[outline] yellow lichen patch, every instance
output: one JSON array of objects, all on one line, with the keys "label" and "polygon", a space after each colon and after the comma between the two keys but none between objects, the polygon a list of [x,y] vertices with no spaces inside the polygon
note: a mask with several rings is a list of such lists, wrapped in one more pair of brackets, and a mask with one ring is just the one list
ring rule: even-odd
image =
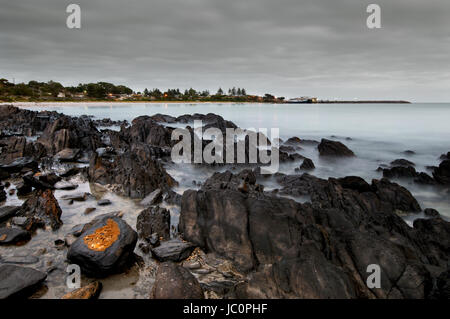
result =
[{"label": "yellow lichen patch", "polygon": [[7,237],[7,235],[5,234],[1,236],[0,237],[0,241],[4,241]]},{"label": "yellow lichen patch", "polygon": [[98,229],[93,233],[84,237],[84,242],[89,249],[96,251],[103,251],[110,247],[119,237],[120,231],[118,224],[112,219],[108,219],[106,225]]}]

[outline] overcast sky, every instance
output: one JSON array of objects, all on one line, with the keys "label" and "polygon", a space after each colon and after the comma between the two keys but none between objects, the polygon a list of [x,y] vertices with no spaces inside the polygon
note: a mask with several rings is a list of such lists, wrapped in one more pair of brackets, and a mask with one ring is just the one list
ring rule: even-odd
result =
[{"label": "overcast sky", "polygon": [[[13,0],[0,0],[0,76],[16,82],[34,80],[47,81],[52,79],[67,85],[103,81],[128,85],[136,91],[156,87],[163,89],[175,87],[216,90],[219,86],[225,89],[233,86],[246,88],[248,93],[261,94],[270,92],[278,96],[293,97],[307,95],[323,98],[359,99],[405,99],[415,101],[450,101],[450,1],[446,0],[181,0]],[[371,30],[366,27],[366,6],[371,3],[380,4],[382,11],[382,29]],[[82,13],[82,26],[80,30],[66,28],[66,6],[71,3],[79,3]]]}]

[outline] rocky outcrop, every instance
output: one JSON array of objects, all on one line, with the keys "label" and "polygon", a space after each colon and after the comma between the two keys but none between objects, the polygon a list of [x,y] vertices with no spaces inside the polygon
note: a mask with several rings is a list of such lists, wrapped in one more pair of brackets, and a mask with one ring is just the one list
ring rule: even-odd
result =
[{"label": "rocky outcrop", "polygon": [[[220,193],[216,187],[223,187],[221,182],[207,181],[200,191],[189,190],[183,194],[179,228],[183,237],[208,252],[213,252],[234,262],[238,269],[250,274],[250,280],[236,288],[237,297],[246,298],[421,298],[429,297],[435,276],[446,269],[448,258],[446,243],[440,236],[449,236],[448,223],[442,220],[433,225],[440,228],[430,231],[431,226],[416,224],[411,229],[396,212],[420,212],[420,206],[406,189],[385,179],[373,181],[371,185],[357,177],[324,180],[305,174],[301,176],[279,176],[278,180],[283,186],[279,194],[308,194],[311,198],[311,203],[300,204],[290,199],[277,197],[261,192],[243,193],[232,187],[221,188]],[[377,263],[382,271],[382,289],[369,289],[365,283],[368,276],[367,265]],[[216,175],[210,179],[222,179],[223,175]]]},{"label": "rocky outcrop", "polygon": [[140,238],[150,238],[152,234],[156,233],[160,237],[164,240],[170,239],[170,212],[166,209],[162,208],[158,206],[153,206],[148,208],[144,210],[138,215],[137,220],[136,227],[138,234]]},{"label": "rocky outcrop", "polygon": [[156,276],[155,282],[152,289],[150,297],[153,299],[204,299],[203,289],[195,277],[186,269],[171,262],[160,263]]},{"label": "rocky outcrop", "polygon": [[1,153],[0,154],[0,162],[4,164],[8,164],[18,158],[28,157],[29,158],[40,159],[46,155],[46,151],[44,147],[39,143],[33,142],[27,142],[26,138],[22,136],[14,136],[6,138],[0,140]]},{"label": "rocky outcrop", "polygon": [[305,158],[303,161],[303,162],[300,167],[300,169],[305,170],[311,170],[315,169],[315,166],[312,160],[308,158]]},{"label": "rocky outcrop", "polygon": [[346,157],[352,157],[356,155],[342,143],[337,141],[333,141],[326,139],[322,139],[320,144],[317,146],[320,156]]},{"label": "rocky outcrop", "polygon": [[91,157],[88,174],[90,181],[102,184],[118,184],[121,188],[121,193],[132,198],[143,198],[157,189],[167,190],[176,185],[176,181],[167,173],[160,162],[153,157],[152,152],[152,147],[148,145],[138,143],[131,146],[130,150],[118,155],[114,156],[112,160],[110,158],[100,156],[96,153]]},{"label": "rocky outcrop", "polygon": [[91,152],[102,146],[101,138],[101,134],[97,129],[91,120],[82,118],[74,118],[66,116],[62,116],[55,121],[49,124],[39,139],[38,142],[44,145],[49,154],[56,154],[65,149],[81,149],[86,152]]},{"label": "rocky outcrop", "polygon": [[434,177],[437,182],[444,185],[450,185],[450,160],[444,160],[438,167],[434,169],[433,174]]},{"label": "rocky outcrop", "polygon": [[47,275],[44,273],[31,268],[22,267],[13,265],[0,265],[0,299],[10,298],[17,297],[27,297],[46,279]]},{"label": "rocky outcrop", "polygon": [[84,273],[97,277],[103,277],[113,273],[122,271],[133,259],[133,253],[137,240],[137,233],[124,221],[121,218],[110,215],[106,215],[93,221],[89,224],[84,226],[79,238],[71,245],[67,254],[67,259],[72,263],[78,264]]},{"label": "rocky outcrop", "polygon": [[62,211],[58,203],[51,190],[47,189],[48,190],[36,190],[29,199],[25,201],[17,215],[26,218],[26,221],[22,227],[28,231],[33,231],[39,228],[44,228],[48,226],[55,230],[59,228],[62,224],[61,218]]}]

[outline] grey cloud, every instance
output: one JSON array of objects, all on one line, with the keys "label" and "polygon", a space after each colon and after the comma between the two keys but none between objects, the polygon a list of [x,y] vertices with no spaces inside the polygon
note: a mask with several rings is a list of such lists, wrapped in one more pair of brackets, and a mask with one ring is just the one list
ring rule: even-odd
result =
[{"label": "grey cloud", "polygon": [[[126,84],[138,90],[148,87],[208,88],[213,91],[219,87],[244,86],[249,92],[261,94],[268,92],[283,96],[314,95],[325,98],[380,98],[407,99],[419,101],[450,101],[450,19],[450,3],[445,0],[371,0],[311,0],[307,1],[289,0],[226,0],[163,0],[153,1],[83,0],[61,1],[54,0],[12,1],[0,0],[0,76],[19,81],[55,79],[67,85],[90,81],[107,81]],[[82,30],[70,30],[65,27],[65,7],[72,2],[80,4],[82,11]],[[381,5],[383,29],[369,31],[365,26],[367,5],[373,1]]]}]

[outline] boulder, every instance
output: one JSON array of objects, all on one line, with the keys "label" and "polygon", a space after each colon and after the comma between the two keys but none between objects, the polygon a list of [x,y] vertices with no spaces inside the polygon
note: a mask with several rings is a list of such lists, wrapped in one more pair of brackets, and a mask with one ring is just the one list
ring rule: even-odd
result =
[{"label": "boulder", "polygon": [[337,141],[333,141],[326,139],[322,139],[320,144],[317,147],[319,151],[320,156],[324,156],[345,157],[352,157],[356,155],[342,143]]},{"label": "boulder", "polygon": [[27,241],[31,238],[30,233],[19,228],[0,227],[0,245],[14,244]]},{"label": "boulder", "polygon": [[163,192],[159,188],[157,189],[145,197],[140,203],[141,205],[145,207],[154,205],[159,203],[162,199]]},{"label": "boulder", "polygon": [[61,299],[85,299],[83,300],[92,299],[98,299],[99,296],[102,289],[102,285],[100,281],[95,281],[85,286],[68,293],[61,297]]},{"label": "boulder", "polygon": [[300,169],[305,170],[311,170],[315,169],[315,166],[312,160],[308,158],[305,158],[303,161],[303,162],[300,167]]},{"label": "boulder", "polygon": [[38,164],[33,158],[29,157],[20,157],[6,164],[0,165],[0,168],[7,172],[12,173],[19,172],[24,168],[32,170],[37,170],[38,166]]},{"label": "boulder", "polygon": [[137,219],[136,228],[140,238],[150,238],[152,234],[156,233],[160,237],[164,240],[170,239],[170,212],[166,209],[156,206],[158,207],[150,207],[144,210],[138,215]]},{"label": "boulder", "polygon": [[71,245],[67,254],[67,259],[72,263],[78,264],[84,273],[98,277],[103,277],[109,274],[122,271],[133,259],[133,253],[137,240],[137,234],[127,223],[120,218],[111,216],[104,216],[92,222],[85,228],[78,239]]},{"label": "boulder", "polygon": [[393,166],[402,166],[406,167],[410,166],[414,166],[416,165],[412,162],[408,160],[404,159],[397,159],[389,163]]},{"label": "boulder", "polygon": [[25,201],[17,215],[26,218],[26,221],[23,228],[29,231],[33,231],[38,228],[43,228],[49,225],[54,230],[58,229],[62,224],[61,218],[62,211],[58,203],[51,190],[47,189],[46,191],[38,190],[34,191],[31,197]]},{"label": "boulder", "polygon": [[0,209],[0,223],[7,220],[12,217],[13,217],[17,214],[20,209],[20,206],[1,206]]},{"label": "boulder", "polygon": [[[243,193],[229,185],[224,188],[221,182],[225,176],[217,174],[206,181],[199,191],[189,190],[183,194],[180,216],[179,230],[184,238],[208,253],[214,253],[232,262],[238,270],[248,274],[249,281],[236,286],[236,296],[242,298],[429,298],[434,275],[445,269],[448,258],[449,223],[441,219],[417,220],[411,229],[396,212],[420,212],[420,207],[412,195],[404,188],[387,180],[373,180],[371,185],[358,177],[323,180],[307,174],[287,176],[278,173],[277,180],[283,187],[276,197],[267,193]],[[383,272],[382,289],[369,289],[365,283],[368,275],[367,266],[374,263],[379,264]],[[281,196],[285,195],[309,195],[312,202],[302,204]],[[429,272],[430,267],[438,267],[436,272]],[[237,177],[226,177],[232,181]]]},{"label": "boulder", "polygon": [[151,299],[204,299],[203,289],[195,277],[186,269],[171,262],[165,262],[160,264],[156,276],[155,281],[151,293]]},{"label": "boulder", "polygon": [[176,181],[166,172],[161,163],[152,156],[152,150],[150,146],[143,144],[133,144],[131,150],[115,157],[114,161],[100,157],[96,153],[92,156],[89,167],[89,180],[104,185],[109,184],[113,185],[115,184],[119,185],[123,194],[132,198],[143,198],[157,189],[167,190],[176,185]]},{"label": "boulder", "polygon": [[434,177],[437,182],[444,185],[450,185],[450,160],[444,160],[438,167],[434,169],[433,174]]},{"label": "boulder", "polygon": [[15,297],[27,297],[46,279],[47,275],[44,273],[31,268],[22,267],[13,265],[0,265],[0,299]]},{"label": "boulder", "polygon": [[71,162],[75,161],[80,152],[80,149],[66,148],[57,153],[54,157],[55,159],[60,161],[61,162]]},{"label": "boulder", "polygon": [[150,249],[154,258],[162,262],[168,261],[179,262],[189,257],[196,246],[188,242],[182,241],[178,239],[172,239],[174,240],[165,241],[161,243],[158,247]]},{"label": "boulder", "polygon": [[432,217],[430,218],[435,218],[440,217],[440,215],[438,211],[434,209],[430,208],[428,208],[424,210],[424,211],[425,216]]}]

